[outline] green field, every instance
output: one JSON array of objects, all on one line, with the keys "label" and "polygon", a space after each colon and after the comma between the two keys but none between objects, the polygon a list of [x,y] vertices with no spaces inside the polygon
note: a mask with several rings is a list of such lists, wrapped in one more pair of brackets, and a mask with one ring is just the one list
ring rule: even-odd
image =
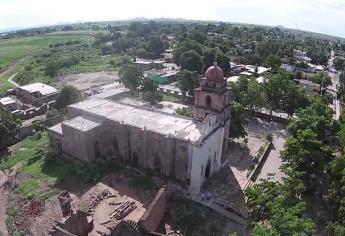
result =
[{"label": "green field", "polygon": [[87,31],[82,31],[80,32],[74,31],[69,33],[63,32],[65,33],[60,32],[52,34],[41,35],[37,36],[8,39],[0,40],[0,67],[2,68],[17,60],[40,51],[40,50],[49,48],[49,44],[64,43],[70,41],[79,40],[85,42],[90,42],[95,39],[89,35],[94,35],[96,31],[90,31],[88,34]]}]

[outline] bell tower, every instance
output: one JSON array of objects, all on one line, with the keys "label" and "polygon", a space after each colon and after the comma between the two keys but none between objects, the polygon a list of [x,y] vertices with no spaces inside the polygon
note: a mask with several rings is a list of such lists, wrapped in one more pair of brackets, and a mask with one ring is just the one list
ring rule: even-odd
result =
[{"label": "bell tower", "polygon": [[197,121],[203,121],[207,115],[212,114],[217,116],[217,120],[216,123],[220,126],[224,127],[224,141],[223,150],[226,151],[227,149],[227,142],[229,134],[230,122],[230,113],[231,91],[229,87],[227,87],[227,82],[224,78],[223,72],[221,68],[217,66],[216,61],[213,66],[209,67],[206,71],[205,76],[201,79],[200,86],[194,90],[194,100],[193,119]]}]

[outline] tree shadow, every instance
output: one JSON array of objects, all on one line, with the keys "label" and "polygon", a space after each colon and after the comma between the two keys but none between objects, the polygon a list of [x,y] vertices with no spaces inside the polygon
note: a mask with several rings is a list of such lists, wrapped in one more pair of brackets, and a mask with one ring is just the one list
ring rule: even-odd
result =
[{"label": "tree shadow", "polygon": [[227,154],[227,158],[229,162],[230,166],[234,167],[239,170],[242,171],[249,169],[253,164],[252,162],[253,158],[249,152],[249,149],[245,149],[242,147],[241,147],[240,143],[236,142],[230,142],[229,145],[229,153]]}]

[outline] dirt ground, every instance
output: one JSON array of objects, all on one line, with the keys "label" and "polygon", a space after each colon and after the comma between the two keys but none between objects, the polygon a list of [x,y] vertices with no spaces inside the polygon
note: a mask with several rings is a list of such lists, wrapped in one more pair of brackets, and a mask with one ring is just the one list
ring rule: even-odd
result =
[{"label": "dirt ground", "polygon": [[71,85],[77,88],[82,91],[86,91],[92,89],[108,84],[112,83],[118,80],[118,76],[117,72],[108,72],[105,71],[101,72],[84,73],[76,74],[72,74],[61,77],[58,79],[65,85]]},{"label": "dirt ground", "polygon": [[[111,198],[101,200],[95,207],[91,207],[93,216],[94,228],[88,235],[100,235],[96,232],[106,232],[107,227],[109,227],[115,222],[113,221],[106,224],[100,224],[110,220],[110,214],[119,206],[115,204],[123,203],[127,201],[135,201],[136,209],[123,219],[137,221],[142,217],[149,204],[153,199],[157,192],[157,189],[143,190],[130,187],[129,184],[130,177],[121,176],[121,181],[119,181],[119,175],[115,174],[110,174],[97,183],[96,184],[92,184],[84,188],[82,192],[68,192],[72,198],[74,203],[73,205],[80,209],[90,209],[90,203],[96,198],[98,194],[104,191],[110,191]],[[63,221],[62,213],[61,210],[57,195],[56,195],[45,201],[43,210],[40,215],[33,218],[28,219],[28,226],[31,235],[47,235],[53,224],[54,220]]]},{"label": "dirt ground", "polygon": [[6,174],[2,171],[0,169],[0,233],[1,231],[2,235],[6,235],[8,234],[7,229],[5,222],[6,222],[6,213],[8,202],[8,190],[5,186],[5,184],[8,178]]}]

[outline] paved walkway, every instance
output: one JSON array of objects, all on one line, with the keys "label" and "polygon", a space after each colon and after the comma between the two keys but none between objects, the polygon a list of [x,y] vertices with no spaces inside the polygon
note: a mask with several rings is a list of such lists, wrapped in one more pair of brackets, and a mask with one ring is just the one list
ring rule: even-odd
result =
[{"label": "paved walkway", "polygon": [[273,148],[270,153],[265,163],[264,164],[258,177],[258,181],[261,178],[268,178],[271,174],[275,174],[273,179],[277,181],[281,181],[284,174],[280,169],[282,162],[280,156],[280,152],[283,150],[286,139],[288,135],[285,125],[273,122],[271,122],[259,119],[256,119],[248,124],[247,129],[248,133],[253,133],[257,135],[262,137],[266,137],[270,132],[273,138],[272,142],[273,144]]},{"label": "paved walkway", "polygon": [[14,74],[8,78],[8,82],[10,83],[15,87],[20,87],[20,85],[14,81],[13,80],[18,73],[18,72]]}]

